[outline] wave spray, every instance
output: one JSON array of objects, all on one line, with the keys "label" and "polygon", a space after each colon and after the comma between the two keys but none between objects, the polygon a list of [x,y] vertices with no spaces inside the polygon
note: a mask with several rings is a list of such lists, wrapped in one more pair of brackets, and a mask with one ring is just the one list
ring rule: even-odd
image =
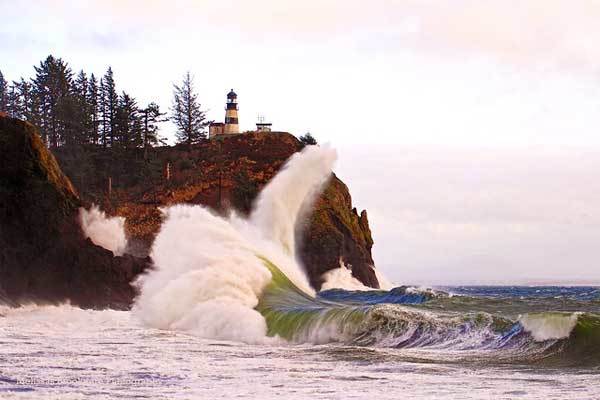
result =
[{"label": "wave spray", "polygon": [[265,259],[276,265],[296,286],[308,295],[315,296],[296,257],[294,232],[297,219],[307,211],[330,177],[337,157],[335,150],[328,147],[307,146],[302,152],[294,155],[261,193],[249,218],[245,219],[233,214],[227,217],[217,216],[202,206],[190,205],[179,205],[164,209],[165,220],[150,252],[155,268],[137,282],[141,292],[132,311],[146,325],[161,329],[185,330],[201,337],[257,343],[274,340],[266,337],[267,327],[265,319],[256,309],[261,293],[271,280],[272,276],[265,263]]}]

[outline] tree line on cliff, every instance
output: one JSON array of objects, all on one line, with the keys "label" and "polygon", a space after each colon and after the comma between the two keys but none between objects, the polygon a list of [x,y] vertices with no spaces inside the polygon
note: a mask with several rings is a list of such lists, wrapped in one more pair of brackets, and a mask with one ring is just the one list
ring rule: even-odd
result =
[{"label": "tree line on cliff", "polygon": [[[194,144],[206,138],[206,129],[210,122],[200,104],[191,73],[186,73],[180,84],[174,84],[172,106],[169,115],[154,101],[140,106],[135,97],[124,91],[118,92],[113,70],[110,66],[100,79],[94,73],[89,74],[82,70],[75,74],[67,62],[50,55],[38,65],[34,66],[35,76],[29,79],[22,78],[8,83],[0,70],[0,112],[6,112],[9,116],[27,121],[38,127],[41,135],[48,147],[75,147],[88,144],[117,149],[144,148],[144,159],[149,147],[166,143],[160,132],[161,124],[170,120],[176,127],[176,139],[178,143]],[[317,143],[312,134],[308,133],[298,138],[305,145],[312,145]]]},{"label": "tree line on cliff", "polygon": [[46,144],[50,147],[72,146],[90,144],[114,148],[146,148],[165,143],[164,139],[160,134],[160,124],[171,119],[177,128],[177,141],[191,144],[206,138],[206,128],[208,124],[205,113],[200,106],[197,95],[194,90],[192,77],[187,73],[181,84],[173,86],[173,105],[169,118],[156,102],[140,105],[134,97],[125,91],[118,92],[113,71],[111,66],[100,79],[93,74],[87,74],[83,69],[75,75],[68,63],[51,55],[34,67],[35,75],[32,79],[21,78],[16,81],[8,82],[0,70],[0,110],[12,117],[28,121],[37,126]]}]

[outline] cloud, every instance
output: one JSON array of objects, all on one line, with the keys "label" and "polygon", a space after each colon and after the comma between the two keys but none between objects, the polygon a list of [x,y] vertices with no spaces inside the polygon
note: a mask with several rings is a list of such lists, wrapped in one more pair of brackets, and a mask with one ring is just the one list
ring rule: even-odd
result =
[{"label": "cloud", "polygon": [[600,47],[596,45],[600,40],[600,2],[593,0],[570,2],[559,0],[491,0],[487,1],[465,0],[375,0],[368,2],[356,0],[309,0],[292,2],[275,0],[238,1],[234,0],[207,1],[185,0],[174,3],[170,1],[111,1],[86,2],[84,7],[72,2],[58,2],[61,6],[56,7],[54,2],[47,2],[48,8],[40,7],[40,12],[49,12],[69,25],[83,19],[86,24],[110,25],[111,29],[118,30],[125,26],[152,32],[177,31],[181,32],[216,31],[269,41],[285,39],[299,42],[312,40],[325,41],[347,40],[351,43],[366,42],[375,47],[383,45],[387,51],[410,48],[416,50],[487,56],[506,62],[532,64],[542,67],[549,65],[572,68],[598,68],[600,64]]},{"label": "cloud", "polygon": [[595,45],[600,37],[600,27],[597,22],[600,17],[600,2],[592,0],[587,1],[567,2],[559,0],[540,0],[518,1],[510,0],[486,1],[460,0],[451,2],[443,2],[448,6],[441,6],[439,2],[420,2],[412,8],[420,21],[420,31],[415,40],[416,45],[431,45],[437,48],[443,47],[490,55],[506,61],[532,63],[536,64],[549,62],[567,66],[580,66],[585,65],[597,68],[600,61],[600,49]]}]

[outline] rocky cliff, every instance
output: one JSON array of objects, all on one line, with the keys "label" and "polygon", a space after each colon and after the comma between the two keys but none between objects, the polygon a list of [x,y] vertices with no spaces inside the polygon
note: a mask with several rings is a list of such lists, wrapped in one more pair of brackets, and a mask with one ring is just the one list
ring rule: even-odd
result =
[{"label": "rocky cliff", "polygon": [[[140,256],[146,256],[161,223],[161,214],[159,208],[178,203],[202,204],[224,214],[232,208],[242,213],[249,212],[253,201],[260,190],[277,172],[289,157],[303,147],[302,143],[288,132],[251,133],[209,140],[191,146],[181,145],[151,149],[146,155],[139,149],[124,150],[89,147],[74,149],[61,149],[56,153],[63,169],[73,180],[85,202],[98,204],[110,214],[125,217],[130,246],[129,251]],[[345,184],[334,175],[322,195],[317,199],[314,212],[299,227],[299,254],[313,286],[318,290],[322,283],[322,274],[340,265],[340,260],[351,267],[353,275],[368,286],[379,287],[372,265],[371,248],[373,244],[366,212],[359,213],[353,208],[351,197]]]},{"label": "rocky cliff", "polygon": [[34,127],[27,123],[0,115],[0,299],[11,303],[38,302],[69,302],[84,307],[97,307],[128,308],[136,293],[129,282],[149,265],[149,260],[130,256],[116,257],[109,251],[95,245],[83,236],[78,220],[78,212],[81,202],[70,180],[63,174],[54,157],[45,147]]},{"label": "rocky cliff", "polygon": [[[145,154],[139,149],[107,149],[90,146],[57,150],[57,154],[61,167],[51,152],[47,150],[33,125],[0,115],[0,300],[17,304],[31,301],[56,303],[67,301],[83,307],[127,309],[137,293],[130,283],[151,264],[147,254],[162,222],[160,207],[183,202],[204,205],[222,213],[234,209],[241,213],[248,213],[255,198],[290,156],[302,148],[302,144],[292,135],[285,133],[254,133],[207,141],[196,145],[155,148]],[[323,273],[340,266],[340,260],[351,267],[353,275],[366,285],[378,287],[371,256],[372,239],[365,211],[359,215],[353,207],[348,188],[334,175],[323,193],[316,201],[314,212],[299,224],[299,254],[312,284],[317,290],[321,286]],[[80,206],[88,207],[95,202],[109,213],[125,217],[131,255],[120,257],[84,238],[79,222],[78,213]]]}]

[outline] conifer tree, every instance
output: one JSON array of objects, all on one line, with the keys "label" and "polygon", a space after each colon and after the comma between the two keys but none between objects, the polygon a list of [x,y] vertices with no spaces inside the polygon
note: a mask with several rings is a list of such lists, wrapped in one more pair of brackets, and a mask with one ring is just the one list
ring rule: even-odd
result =
[{"label": "conifer tree", "polygon": [[176,137],[179,143],[183,143],[192,144],[206,138],[206,128],[209,123],[206,119],[205,112],[201,110],[197,95],[194,90],[193,83],[193,79],[188,71],[180,85],[174,84],[172,112],[172,119],[177,127]]},{"label": "conifer tree", "polygon": [[87,89],[88,87],[88,81],[86,73],[82,70],[80,70],[80,71],[75,79],[74,84],[74,89],[75,95],[78,99],[79,100],[85,99],[88,91]]},{"label": "conifer tree", "polygon": [[8,87],[7,100],[7,104],[6,111],[10,117],[15,118],[19,118],[19,97],[17,88],[14,81]]},{"label": "conifer tree", "polygon": [[63,129],[61,133],[62,141],[61,145],[71,146],[85,142],[85,136],[82,127],[81,122],[83,119],[83,110],[80,109],[77,99],[71,92],[61,100],[59,110],[60,114],[60,121]]},{"label": "conifer tree", "polygon": [[18,81],[12,81],[10,88],[10,113],[11,117],[15,118],[24,119],[23,112],[23,108],[21,96],[21,89]]},{"label": "conifer tree", "polygon": [[[115,117],[115,132],[113,135],[113,140],[115,140],[124,148],[134,147],[140,145],[141,145],[141,125],[136,100],[125,92],[123,92],[121,96],[119,96]],[[113,141],[113,147],[115,144]]]},{"label": "conifer tree", "polygon": [[139,110],[142,124],[142,146],[144,150],[144,159],[148,159],[148,148],[165,143],[158,133],[159,129],[159,124],[168,120],[166,117],[166,113],[160,111],[159,105],[153,102],[145,108]]},{"label": "conifer tree", "polygon": [[106,107],[106,103],[105,98],[103,94],[104,80],[102,76],[99,82],[98,91],[98,95],[97,100],[98,98],[99,116],[99,140],[103,147],[106,147],[107,143],[108,131],[107,124],[105,123]]},{"label": "conifer tree", "polygon": [[103,145],[106,146],[107,144],[112,146],[114,142],[117,128],[116,112],[118,107],[119,97],[116,90],[116,86],[113,72],[110,66],[102,79],[101,78],[100,89],[102,121],[103,137]]},{"label": "conifer tree", "polygon": [[88,79],[86,74],[82,69],[78,74],[73,84],[74,100],[76,107],[75,114],[72,116],[74,120],[74,124],[77,128],[77,142],[80,144],[86,143],[90,141],[91,133],[91,125],[92,127],[90,105],[88,102]]},{"label": "conifer tree", "polygon": [[33,81],[33,88],[34,94],[37,99],[40,113],[40,128],[51,146],[56,147],[64,143],[71,142],[73,131],[71,116],[73,109],[71,89],[72,87],[72,72],[67,63],[63,62],[60,58],[55,58],[51,55],[40,63],[39,67],[35,67],[36,75]]},{"label": "conifer tree", "polygon": [[100,118],[99,97],[99,89],[98,82],[93,72],[90,76],[87,86],[86,101],[88,106],[89,120],[90,125],[88,141],[95,144],[98,144],[99,140]]},{"label": "conifer tree", "polygon": [[19,81],[12,82],[15,90],[15,95],[13,107],[15,111],[15,117],[28,121],[33,123],[33,113],[34,115],[33,100],[32,85],[23,78]]},{"label": "conifer tree", "polygon": [[8,105],[9,87],[8,83],[5,79],[1,71],[0,72],[0,112],[7,112],[8,110]]},{"label": "conifer tree", "polygon": [[[85,110],[88,105],[87,97],[88,91],[88,79],[86,74],[82,69],[78,74],[74,81],[73,86],[74,97],[76,98],[77,102],[84,110],[87,115],[87,110]],[[86,126],[85,125],[82,120],[82,125]]]}]

